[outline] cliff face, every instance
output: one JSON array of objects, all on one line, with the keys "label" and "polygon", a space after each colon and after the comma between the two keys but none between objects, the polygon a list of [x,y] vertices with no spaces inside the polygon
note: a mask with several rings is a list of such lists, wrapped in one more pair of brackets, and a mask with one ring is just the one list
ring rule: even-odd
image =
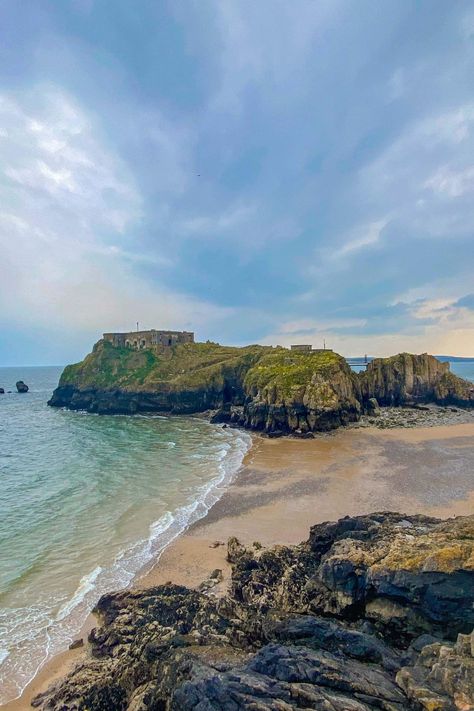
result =
[{"label": "cliff face", "polygon": [[154,351],[150,350],[136,351],[124,348],[117,348],[105,341],[98,341],[91,353],[80,363],[66,367],[61,377],[59,384],[48,404],[73,409],[83,409],[101,414],[149,412],[168,412],[176,414],[194,413],[221,407],[226,403],[243,404],[245,396],[243,388],[243,377],[251,365],[258,360],[267,349],[261,346],[251,346],[244,348],[223,347],[212,343],[189,343]]},{"label": "cliff face", "polygon": [[357,420],[372,398],[376,398],[381,405],[399,405],[421,401],[474,407],[474,386],[449,372],[449,365],[427,355],[400,354],[391,358],[374,360],[364,373],[354,374],[342,357],[331,351],[293,352],[286,349],[257,346],[235,348],[209,343],[182,344],[171,348],[137,351],[117,347],[100,340],[91,353],[79,364],[67,366],[48,404],[103,414],[149,412],[187,414],[217,409],[214,421],[227,422],[270,433],[305,433],[328,430]]},{"label": "cliff face", "polygon": [[91,655],[65,678],[34,700],[33,705],[45,711],[197,711],[220,711],[316,709],[327,711],[465,711],[474,708],[474,607],[474,516],[442,522],[428,517],[381,513],[313,526],[308,541],[293,547],[279,546],[270,549],[244,548],[235,538],[228,541],[228,556],[233,567],[231,589],[225,597],[218,598],[170,584],[141,591],[133,590],[102,596],[95,611],[101,625],[90,633]]},{"label": "cliff face", "polygon": [[265,431],[307,431],[336,427],[359,417],[359,387],[356,375],[352,373],[343,358],[331,352],[293,353],[285,349],[257,346],[242,348],[223,347],[216,344],[186,344],[155,351],[135,351],[115,347],[100,340],[92,352],[81,363],[66,367],[49,405],[102,413],[170,412],[180,414],[201,412],[210,409],[220,409],[218,419]]},{"label": "cliff face", "polygon": [[474,385],[456,376],[449,371],[449,363],[443,363],[428,354],[415,355],[406,353],[402,353],[390,358],[380,359],[374,359],[368,366],[365,372],[359,374],[360,380],[361,392],[363,399],[376,398],[381,405],[400,405],[421,402],[430,402],[463,406],[474,406]]},{"label": "cliff face", "polygon": [[331,351],[308,353],[300,353],[279,350],[265,355],[246,375],[244,382],[247,399],[240,422],[246,427],[268,431],[294,431],[305,432],[328,430],[358,419],[360,413],[358,380],[343,358]]}]

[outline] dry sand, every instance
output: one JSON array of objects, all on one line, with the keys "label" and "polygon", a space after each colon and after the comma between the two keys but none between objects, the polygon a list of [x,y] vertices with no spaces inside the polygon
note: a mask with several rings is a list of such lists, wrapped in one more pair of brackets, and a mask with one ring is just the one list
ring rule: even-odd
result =
[{"label": "dry sand", "polygon": [[[221,499],[206,516],[168,547],[158,562],[137,580],[136,586],[145,587],[171,581],[195,587],[217,567],[224,572],[224,581],[212,591],[218,594],[225,591],[230,571],[225,559],[226,547],[215,543],[225,543],[230,535],[236,535],[244,544],[258,541],[264,545],[299,542],[307,537],[311,524],[341,517],[384,510],[397,510],[406,513],[422,513],[443,517],[474,513],[474,423],[439,427],[382,430],[366,429],[342,430],[310,440],[256,438],[240,471]],[[1,707],[2,711],[28,709],[31,698],[69,670],[87,650],[73,650],[59,655],[46,665],[27,688],[22,697]],[[87,628],[94,623],[91,616]]]}]

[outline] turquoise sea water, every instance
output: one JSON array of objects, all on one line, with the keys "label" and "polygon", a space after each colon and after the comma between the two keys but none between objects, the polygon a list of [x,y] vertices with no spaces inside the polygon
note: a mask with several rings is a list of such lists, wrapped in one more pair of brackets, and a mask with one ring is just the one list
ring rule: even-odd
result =
[{"label": "turquoise sea water", "polygon": [[[137,416],[97,416],[48,408],[45,404],[57,382],[62,368],[0,368],[0,386],[15,392],[0,396],[0,703],[15,697],[49,656],[66,647],[78,632],[93,604],[103,592],[123,587],[192,521],[204,515],[241,463],[251,441],[247,433],[213,426],[202,420],[192,418]],[[16,394],[15,381],[22,378],[31,388],[27,395]]]},{"label": "turquoise sea water", "polygon": [[460,377],[474,382],[474,358],[472,361],[456,362],[451,362],[450,367],[451,371]]}]

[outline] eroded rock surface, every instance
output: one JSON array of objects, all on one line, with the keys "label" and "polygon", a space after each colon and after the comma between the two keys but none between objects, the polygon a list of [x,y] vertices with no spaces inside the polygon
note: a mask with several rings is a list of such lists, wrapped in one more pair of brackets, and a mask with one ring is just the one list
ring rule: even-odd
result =
[{"label": "eroded rock surface", "polygon": [[416,404],[429,402],[453,406],[474,407],[474,385],[449,372],[449,366],[428,355],[400,354],[391,358],[373,360],[364,373],[354,373],[342,357],[330,350],[303,352],[255,345],[242,348],[227,347],[211,343],[188,343],[166,348],[147,349],[139,351],[116,347],[103,339],[95,345],[93,351],[80,363],[66,367],[48,405],[102,414],[152,412],[188,414],[215,410],[212,422],[232,424],[278,436],[291,433],[304,438],[318,431],[326,431],[357,421],[364,412],[375,417],[379,414],[379,406]]},{"label": "eroded rock surface", "polygon": [[231,589],[222,598],[170,584],[144,590],[127,591],[103,596],[95,609],[101,626],[90,632],[90,657],[33,703],[36,707],[51,711],[93,710],[98,711],[214,711],[315,709],[327,711],[468,710],[474,708],[472,642],[474,590],[474,516],[442,522],[428,517],[381,513],[313,526],[308,541],[294,547],[279,546],[269,549],[248,549],[231,538],[228,553],[233,566]]},{"label": "eroded rock surface", "polygon": [[464,407],[474,406],[474,384],[462,379],[450,372],[448,363],[439,361],[433,356],[427,354],[415,355],[407,353],[402,353],[392,357],[374,359],[367,367],[366,371],[359,374],[363,399],[368,402],[371,398],[375,398],[381,406],[400,405],[415,402],[430,402],[448,405],[456,405]]}]

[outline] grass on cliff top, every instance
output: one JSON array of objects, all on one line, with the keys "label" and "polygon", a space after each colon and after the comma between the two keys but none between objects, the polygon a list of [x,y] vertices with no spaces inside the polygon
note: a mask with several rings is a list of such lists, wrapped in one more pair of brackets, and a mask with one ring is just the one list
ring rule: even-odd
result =
[{"label": "grass on cliff top", "polygon": [[247,391],[262,391],[267,388],[274,387],[280,396],[285,398],[289,397],[297,390],[309,384],[314,374],[319,374],[326,377],[342,366],[348,368],[344,358],[331,350],[307,352],[289,351],[285,349],[275,349],[263,356],[254,367],[249,370],[244,380]]},{"label": "grass on cliff top", "polygon": [[201,387],[222,387],[225,377],[241,376],[270,348],[256,345],[242,348],[222,346],[214,343],[203,343],[181,344],[171,348],[137,351],[126,348],[118,348],[101,339],[94,347],[93,351],[82,362],[66,367],[60,379],[60,385],[73,385],[80,388],[127,389],[147,390],[168,384],[169,388],[188,389],[197,389]]}]

